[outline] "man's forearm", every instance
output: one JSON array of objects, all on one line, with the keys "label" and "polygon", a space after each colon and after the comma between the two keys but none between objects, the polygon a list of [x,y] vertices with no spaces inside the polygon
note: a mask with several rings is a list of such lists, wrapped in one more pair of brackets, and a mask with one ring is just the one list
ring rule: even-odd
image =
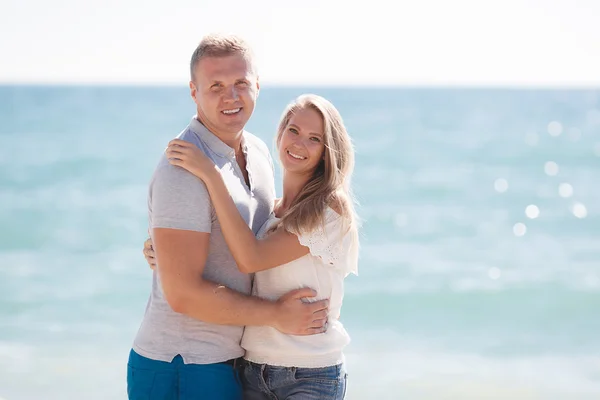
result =
[{"label": "man's forearm", "polygon": [[176,311],[193,318],[214,324],[244,326],[248,325],[257,326],[273,326],[275,322],[277,304],[273,302],[237,292],[223,285],[204,280],[181,289],[178,301],[179,306]]}]

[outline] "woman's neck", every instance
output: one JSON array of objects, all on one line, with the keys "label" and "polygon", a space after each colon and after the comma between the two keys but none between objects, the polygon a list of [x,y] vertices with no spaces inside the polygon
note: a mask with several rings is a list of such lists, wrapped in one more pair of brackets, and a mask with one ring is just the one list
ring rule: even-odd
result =
[{"label": "woman's neck", "polygon": [[310,176],[293,174],[284,172],[283,179],[283,195],[277,205],[276,209],[276,213],[279,217],[287,211],[298,196],[298,195],[308,182],[310,178]]}]

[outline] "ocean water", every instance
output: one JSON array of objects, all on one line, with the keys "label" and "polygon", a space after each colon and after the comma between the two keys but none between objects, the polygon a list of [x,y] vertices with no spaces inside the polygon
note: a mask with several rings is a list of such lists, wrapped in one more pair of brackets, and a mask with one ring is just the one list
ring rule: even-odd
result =
[{"label": "ocean water", "polygon": [[[357,160],[354,186],[362,218],[360,276],[348,278],[342,319],[353,338],[346,354],[349,373],[348,399],[600,399],[600,90],[568,90],[266,87],[247,128],[272,145],[277,120],[286,103],[304,91],[328,97],[339,108],[354,139]],[[185,127],[195,110],[186,87],[96,87],[2,86],[0,96],[0,397],[9,400],[44,399],[125,399],[125,369],[128,352],[145,308],[152,275],[140,253],[147,229],[146,193],[150,175],[167,142]]]}]

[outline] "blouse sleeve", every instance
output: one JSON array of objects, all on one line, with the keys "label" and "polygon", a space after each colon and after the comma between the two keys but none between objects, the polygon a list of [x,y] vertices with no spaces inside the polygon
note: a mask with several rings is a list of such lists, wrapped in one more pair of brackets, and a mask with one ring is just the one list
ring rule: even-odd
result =
[{"label": "blouse sleeve", "polygon": [[325,224],[320,224],[313,231],[304,233],[298,235],[299,241],[302,245],[308,247],[311,255],[318,257],[326,264],[342,271],[346,275],[352,273],[357,275],[358,253],[358,249],[357,236],[353,230],[349,230],[345,225],[341,216],[328,207],[325,213]]}]

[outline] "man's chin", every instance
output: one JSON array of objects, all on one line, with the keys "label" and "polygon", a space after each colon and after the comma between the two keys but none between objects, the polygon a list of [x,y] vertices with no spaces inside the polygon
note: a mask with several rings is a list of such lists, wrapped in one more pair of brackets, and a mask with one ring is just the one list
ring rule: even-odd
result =
[{"label": "man's chin", "polygon": [[247,124],[248,120],[246,117],[245,119],[241,119],[233,121],[233,120],[228,121],[224,121],[222,125],[224,129],[222,130],[227,131],[234,132],[236,133],[244,129],[245,125]]}]

